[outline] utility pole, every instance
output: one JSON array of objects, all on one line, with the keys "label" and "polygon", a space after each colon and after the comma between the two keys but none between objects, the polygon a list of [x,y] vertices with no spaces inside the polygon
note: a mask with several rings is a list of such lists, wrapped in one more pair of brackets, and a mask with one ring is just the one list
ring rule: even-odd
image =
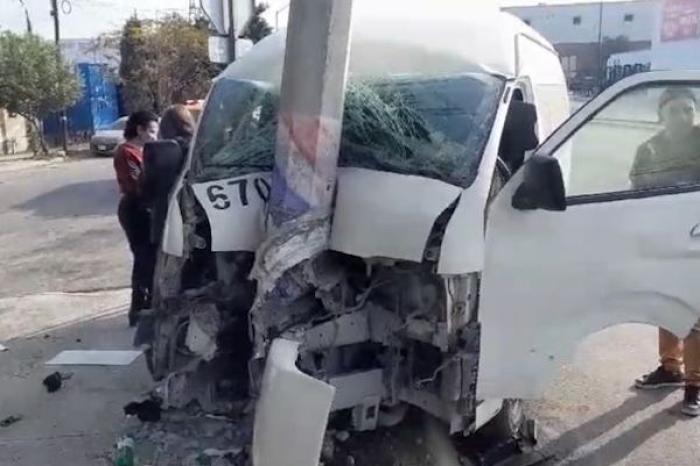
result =
[{"label": "utility pole", "polygon": [[606,65],[603,59],[603,30],[604,8],[604,2],[601,0],[599,4],[599,20],[598,43],[598,50],[599,74],[598,78],[599,84],[599,92],[602,92],[605,83],[606,73]]},{"label": "utility pole", "polygon": [[[60,33],[60,24],[58,4],[58,0],[51,0],[51,14],[54,20],[54,29],[56,49],[56,54],[57,66],[61,65]],[[68,147],[68,125],[66,109],[64,108],[61,112],[60,117],[62,132],[62,146],[63,150],[67,155]]]},{"label": "utility pole", "polygon": [[228,30],[230,43],[229,46],[229,60],[232,64],[236,59],[236,37],[237,33],[235,24],[235,4],[236,0],[228,0],[229,32]]},{"label": "utility pole", "polygon": [[[275,163],[268,209],[268,238],[256,253],[256,264],[252,273],[259,282],[258,294],[272,291],[282,274],[328,248],[333,202],[335,191],[345,92],[350,47],[352,0],[291,0],[280,98]],[[314,389],[311,393],[316,400],[311,407],[303,402],[284,404],[288,414],[272,426],[262,427],[279,401],[288,399],[286,388],[270,382],[269,377],[277,377],[268,365],[264,376],[269,382],[264,384],[256,410],[253,449],[253,465],[258,466],[317,464],[321,453],[326,422],[332,405],[334,389],[329,386]],[[300,430],[298,420],[308,416],[310,411],[322,414],[326,419],[320,424],[312,422]],[[305,382],[296,380],[301,388]]]}]

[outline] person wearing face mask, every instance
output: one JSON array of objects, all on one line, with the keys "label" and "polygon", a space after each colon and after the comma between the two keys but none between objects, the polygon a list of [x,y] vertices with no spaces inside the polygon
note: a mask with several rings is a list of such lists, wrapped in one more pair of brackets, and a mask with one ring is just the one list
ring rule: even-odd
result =
[{"label": "person wearing face mask", "polygon": [[[693,91],[687,88],[669,88],[661,94],[658,110],[663,130],[639,147],[630,175],[630,179],[633,189],[650,189],[700,183],[700,127],[695,125],[697,99]],[[659,329],[659,343],[660,365],[656,370],[636,380],[635,386],[640,389],[652,389],[685,386],[685,396],[681,411],[686,415],[695,417],[700,415],[700,323],[697,323],[687,338],[683,341],[664,329]]]},{"label": "person wearing face mask", "polygon": [[155,265],[156,249],[150,237],[150,217],[147,206],[143,199],[140,180],[143,169],[143,148],[146,143],[156,140],[158,133],[158,117],[151,112],[140,111],[132,114],[128,119],[124,132],[125,142],[118,147],[114,156],[114,167],[121,195],[118,210],[119,221],[126,235],[133,257],[133,264],[131,280],[132,290],[129,314],[129,325],[135,325],[140,311],[149,307],[153,273]]}]

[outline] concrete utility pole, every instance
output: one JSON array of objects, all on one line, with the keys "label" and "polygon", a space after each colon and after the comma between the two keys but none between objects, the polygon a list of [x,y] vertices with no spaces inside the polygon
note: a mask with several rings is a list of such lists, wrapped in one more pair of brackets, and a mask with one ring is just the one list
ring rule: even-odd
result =
[{"label": "concrete utility pole", "polygon": [[[54,20],[54,30],[57,53],[57,64],[61,65],[60,35],[60,23],[58,5],[58,0],[51,0],[51,14]],[[60,118],[62,131],[62,148],[67,155],[68,147],[68,124],[66,111],[65,107],[61,112]]]},{"label": "concrete utility pole", "polygon": [[[277,280],[284,272],[313,257],[327,248],[336,180],[350,42],[352,0],[291,0],[280,102],[275,165],[273,173],[268,222],[268,238],[258,251],[253,275],[258,279],[258,296],[263,296],[277,285]],[[309,429],[299,427],[299,420],[309,415],[303,403],[290,402],[286,416],[274,417],[273,427],[269,424],[271,414],[266,408],[287,395],[279,385],[268,383],[262,391],[256,414],[253,450],[254,466],[280,466],[296,464],[317,464],[320,456],[325,424],[331,408],[332,396],[325,400],[319,399],[315,409],[326,414],[321,424]]]},{"label": "concrete utility pole", "polygon": [[279,122],[276,151],[276,161],[270,206],[270,212],[274,225],[278,226],[313,211],[322,216],[329,215],[334,194],[344,101],[344,94],[350,46],[351,0],[292,0],[291,4],[281,94]]},{"label": "concrete utility pole", "polygon": [[237,33],[235,11],[235,6],[236,0],[230,0],[228,7],[229,25],[229,38],[230,42],[229,49],[229,60],[232,64],[236,59],[236,45]]}]

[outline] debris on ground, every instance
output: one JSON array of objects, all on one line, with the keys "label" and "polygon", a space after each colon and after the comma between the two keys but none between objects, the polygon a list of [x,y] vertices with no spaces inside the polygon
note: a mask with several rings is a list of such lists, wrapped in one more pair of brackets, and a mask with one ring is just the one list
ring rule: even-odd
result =
[{"label": "debris on ground", "polygon": [[49,393],[53,393],[61,389],[63,380],[62,376],[59,372],[55,372],[44,378],[43,383]]},{"label": "debris on ground", "polygon": [[135,466],[134,441],[129,437],[122,437],[117,443],[117,457],[115,461],[115,466]]},{"label": "debris on ground", "polygon": [[134,362],[143,352],[130,350],[126,351],[79,350],[67,350],[60,353],[55,357],[46,363],[46,365],[79,365],[102,366],[127,366]]},{"label": "debris on ground", "polygon": [[[249,415],[233,412],[226,416],[209,416],[197,407],[190,406],[184,409],[161,411],[161,419],[159,423],[137,421],[134,417],[127,418],[122,438],[132,439],[133,443],[134,464],[154,466],[249,466],[249,453],[252,437],[253,417]],[[121,455],[118,450],[115,460]]]},{"label": "debris on ground", "polygon": [[1,344],[0,345],[0,352],[3,352],[8,351],[8,348],[5,346]]},{"label": "debris on ground", "polygon": [[4,428],[12,425],[22,420],[22,416],[16,415],[12,415],[0,420],[0,427]]},{"label": "debris on ground", "polygon": [[132,402],[123,407],[125,415],[130,416],[136,416],[141,422],[159,422],[161,419],[161,402],[153,399],[148,399],[141,402]]}]

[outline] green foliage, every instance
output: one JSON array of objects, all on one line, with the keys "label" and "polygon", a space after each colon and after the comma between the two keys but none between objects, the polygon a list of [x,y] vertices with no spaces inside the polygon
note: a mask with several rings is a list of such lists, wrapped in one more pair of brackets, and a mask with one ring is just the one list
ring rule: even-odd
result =
[{"label": "green foliage", "polygon": [[147,34],[143,23],[137,17],[132,17],[125,24],[119,44],[120,55],[121,59],[119,71],[119,76],[123,85],[122,91],[126,108],[129,113],[140,110],[154,110],[153,95],[149,90],[153,84],[148,75],[148,63],[150,59],[147,44]]},{"label": "green foliage", "polygon": [[158,21],[142,21],[136,18],[131,18],[124,27],[120,41],[121,63],[119,74],[123,87],[125,103],[128,111],[151,110],[159,113],[173,103],[180,103],[190,99],[200,99],[205,97],[216,71],[208,56],[208,31],[178,15],[173,15]]},{"label": "green foliage", "polygon": [[255,8],[253,16],[247,25],[244,31],[240,36],[242,38],[248,39],[255,43],[256,43],[272,33],[272,28],[262,16],[263,13],[268,9],[268,5],[264,4],[258,4]]},{"label": "green foliage", "polygon": [[20,35],[3,31],[0,35],[0,107],[24,117],[34,126],[41,141],[42,149],[47,151],[37,121],[47,116],[75,103],[80,95],[81,89],[79,81],[73,70],[61,60],[54,44],[30,34]]}]

